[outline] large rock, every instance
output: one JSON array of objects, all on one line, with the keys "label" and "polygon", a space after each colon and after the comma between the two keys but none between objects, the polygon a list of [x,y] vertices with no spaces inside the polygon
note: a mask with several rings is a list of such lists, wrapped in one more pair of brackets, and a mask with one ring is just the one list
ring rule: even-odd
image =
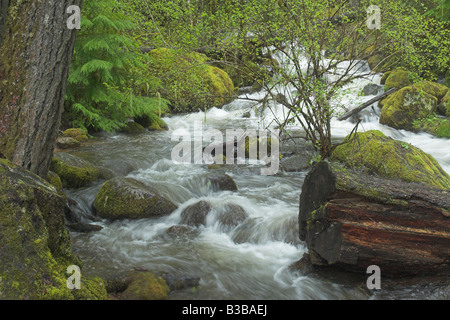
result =
[{"label": "large rock", "polygon": [[120,295],[120,300],[167,300],[170,289],[166,281],[161,277],[155,275],[149,272],[137,272],[130,276],[130,282],[125,290]]},{"label": "large rock", "polygon": [[348,167],[365,167],[370,174],[391,178],[398,178],[408,182],[413,182],[422,183],[435,188],[450,189],[450,176],[446,173],[432,156],[409,144],[389,138],[379,131],[369,131],[364,133],[358,133],[349,137],[344,140],[345,143],[337,147],[332,154],[331,159],[335,161],[339,161],[343,163]]},{"label": "large rock", "polygon": [[136,219],[156,217],[167,215],[173,212],[177,207],[171,201],[160,195],[156,189],[145,184],[135,179],[131,178],[116,177],[104,183],[96,196],[93,206],[95,211],[100,217],[113,220],[122,219]]},{"label": "large rock", "polygon": [[89,162],[71,154],[63,152],[59,152],[54,154],[51,164],[51,170],[57,174],[60,178],[62,183],[65,188],[79,188],[87,186],[100,179],[111,177],[112,173],[108,172],[101,168],[96,166]]},{"label": "large rock", "polygon": [[349,169],[338,163],[321,162],[312,169],[305,179],[300,199],[299,218],[299,237],[306,243],[312,264],[322,266],[336,266],[353,272],[366,273],[368,266],[375,265],[380,267],[383,276],[433,275],[450,275],[449,263],[450,259],[450,191],[430,188],[422,184],[409,183],[399,180],[370,176],[360,170]]},{"label": "large rock", "polygon": [[71,290],[67,289],[67,277],[66,270],[69,265],[77,265],[81,267],[81,261],[72,254],[69,235],[65,228],[64,212],[66,199],[48,182],[6,160],[0,160],[0,300],[45,299],[106,299],[106,291],[100,279],[81,278],[81,290]]},{"label": "large rock", "polygon": [[410,72],[402,69],[396,69],[392,71],[390,71],[385,73],[381,79],[381,84],[386,86],[386,89],[396,88],[399,89],[410,85],[413,83],[411,77]]},{"label": "large rock", "polygon": [[390,95],[381,102],[382,110],[380,117],[380,123],[397,129],[414,130],[414,122],[420,119],[426,118],[435,112],[437,108],[437,98],[427,93],[418,87],[414,86],[408,86]]}]

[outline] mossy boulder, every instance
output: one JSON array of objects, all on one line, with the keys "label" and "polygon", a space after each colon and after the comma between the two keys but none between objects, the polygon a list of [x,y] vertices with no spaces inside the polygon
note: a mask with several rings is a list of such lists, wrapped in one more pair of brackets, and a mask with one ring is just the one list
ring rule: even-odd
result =
[{"label": "mossy boulder", "polygon": [[133,121],[129,121],[131,122],[127,122],[124,127],[120,129],[121,134],[122,133],[129,134],[140,134],[145,132],[146,131],[144,127],[138,123]]},{"label": "mossy boulder", "polygon": [[200,109],[203,110],[207,107],[219,107],[233,100],[234,94],[234,86],[233,82],[227,73],[223,70],[208,63],[209,58],[205,55],[199,53],[165,48],[159,48],[151,51],[149,54],[153,61],[150,66],[157,76],[162,80],[163,94],[165,98],[171,101],[172,110],[176,112],[186,112]]},{"label": "mossy boulder", "polygon": [[51,170],[57,174],[60,178],[62,183],[65,188],[80,188],[88,185],[103,177],[102,170],[89,162],[71,154],[64,152],[59,152],[54,154],[51,164]]},{"label": "mossy boulder", "polygon": [[161,277],[157,276],[152,273],[148,272],[138,272],[130,277],[131,282],[123,293],[121,293],[119,299],[124,300],[164,300],[168,299],[168,295],[170,291],[170,289],[166,281]]},{"label": "mossy boulder", "polygon": [[437,109],[438,113],[444,116],[450,117],[450,102],[449,104],[450,96],[450,90],[448,90],[446,94],[441,100],[439,104]]},{"label": "mossy boulder", "polygon": [[153,131],[165,131],[169,130],[169,128],[165,121],[159,118],[155,118],[148,127],[148,130]]},{"label": "mossy boulder", "polygon": [[367,169],[369,173],[384,177],[400,179],[409,182],[422,183],[434,188],[446,189],[450,189],[450,176],[443,170],[439,164],[432,156],[413,146],[407,143],[389,138],[379,131],[374,130],[356,134],[346,138],[343,144],[337,147],[332,153],[331,160],[344,163],[347,167],[356,168],[363,168]]},{"label": "mossy boulder", "polygon": [[[64,213],[66,199],[57,192],[56,188],[45,180],[13,164],[7,160],[1,159],[0,165],[0,300],[59,299],[71,300],[76,299],[98,299],[107,298],[100,279],[83,288],[82,284],[82,291],[74,291],[67,288],[67,266],[72,265],[81,265],[81,261],[72,254],[69,235],[65,227]],[[81,283],[90,282],[86,277]]]},{"label": "mossy boulder", "polygon": [[147,185],[142,182],[132,178],[117,177],[107,181],[103,184],[96,197],[93,206],[95,211],[100,217],[113,220],[122,219],[138,219],[156,217],[167,215],[173,212],[177,207],[171,201],[160,195],[156,189]]},{"label": "mossy boulder", "polygon": [[51,171],[50,170],[47,176],[47,180],[50,184],[54,186],[58,192],[62,192],[63,190],[63,185],[59,176],[55,173]]},{"label": "mossy boulder", "polygon": [[387,73],[383,76],[381,82],[385,85],[387,89],[395,88],[400,89],[413,84],[413,81],[412,81],[410,72],[402,69],[396,69]]},{"label": "mossy boulder", "polygon": [[450,138],[450,118],[444,118],[435,116],[437,115],[433,115],[424,119],[420,119],[414,122],[414,129],[417,131],[426,132],[435,136],[439,138]]},{"label": "mossy boulder", "polygon": [[62,133],[62,137],[67,138],[72,138],[80,142],[83,142],[88,140],[87,131],[86,129],[80,128],[71,128],[66,130]]},{"label": "mossy boulder", "polygon": [[441,102],[444,97],[449,92],[449,88],[444,85],[434,82],[425,80],[414,84],[413,87],[414,87],[433,96],[437,99],[438,102]]},{"label": "mossy boulder", "polygon": [[435,112],[437,107],[437,98],[420,89],[418,86],[409,86],[403,88],[388,96],[382,103],[382,111],[380,117],[380,123],[398,129],[413,130],[413,124],[415,120],[426,118]]}]

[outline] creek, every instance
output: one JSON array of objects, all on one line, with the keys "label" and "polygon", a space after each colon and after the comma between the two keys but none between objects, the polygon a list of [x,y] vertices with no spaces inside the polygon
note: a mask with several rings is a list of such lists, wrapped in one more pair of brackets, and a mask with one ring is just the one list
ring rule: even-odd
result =
[{"label": "creek", "polygon": [[[169,299],[236,299],[240,300],[353,299],[449,299],[449,282],[434,278],[384,279],[382,274],[381,290],[367,290],[366,284],[367,275],[357,275],[336,271],[303,275],[288,270],[289,265],[299,260],[307,250],[305,246],[298,238],[298,220],[299,197],[307,170],[266,176],[255,173],[254,165],[226,165],[216,170],[232,176],[238,187],[238,191],[215,191],[204,181],[204,176],[211,171],[206,164],[174,164],[171,159],[171,151],[178,142],[170,140],[175,129],[192,133],[194,123],[204,121],[205,113],[200,112],[165,117],[169,131],[129,135],[122,134],[104,135],[71,152],[87,160],[152,185],[157,185],[159,192],[177,204],[178,209],[169,216],[151,219],[113,221],[92,219],[92,204],[101,183],[79,190],[67,190],[68,195],[79,203],[86,220],[104,227],[100,231],[88,233],[71,233],[73,251],[84,261],[83,273],[105,277],[118,274],[137,268],[149,270],[155,274],[200,277],[200,287],[170,292]],[[262,129],[271,124],[274,114],[280,115],[287,111],[279,104],[272,110],[261,110],[258,105],[241,97],[220,109],[214,108],[207,111],[204,129],[217,129],[223,132],[227,129],[242,128]],[[376,104],[359,113],[362,120],[359,130],[364,131],[376,129],[395,139],[410,143],[433,155],[446,172],[450,172],[450,140],[437,138],[425,133],[415,133],[393,129],[378,123],[380,110]],[[167,229],[180,223],[182,209],[200,200],[211,202],[213,208],[205,225],[180,236],[168,235]],[[215,215],[229,203],[241,205],[250,217],[235,228],[225,228],[218,223]],[[375,96],[360,96],[361,89],[369,83],[379,84],[382,75],[378,74],[370,78],[355,81],[348,86],[348,93],[339,99],[338,104],[357,106]],[[346,121],[332,120],[333,140],[342,140],[356,124],[350,119]],[[256,99],[262,97],[264,92],[250,95]],[[242,117],[248,111],[250,116]],[[292,129],[300,129],[294,124]]]}]

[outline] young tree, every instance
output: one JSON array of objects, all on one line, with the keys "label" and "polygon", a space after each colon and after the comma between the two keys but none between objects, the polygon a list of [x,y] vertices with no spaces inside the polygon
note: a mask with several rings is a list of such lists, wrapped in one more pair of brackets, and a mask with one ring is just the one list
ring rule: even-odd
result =
[{"label": "young tree", "polygon": [[[69,6],[74,5],[81,6],[82,0],[32,0],[28,1],[10,0],[9,8],[3,40],[0,50],[0,152],[17,164],[43,177],[47,175],[51,160],[62,113],[67,80],[71,63],[77,30],[68,28],[67,21],[70,16],[66,11]],[[2,0],[2,6],[6,2]]]},{"label": "young tree", "polygon": [[[239,29],[229,35],[227,41],[233,43],[239,53],[237,68],[242,68],[256,79],[267,93],[261,102],[270,109],[274,104],[267,101],[275,101],[285,107],[287,111],[284,117],[275,119],[281,129],[285,129],[291,122],[297,122],[303,129],[306,139],[312,143],[323,159],[329,157],[334,147],[331,138],[331,119],[339,113],[336,102],[338,97],[345,92],[346,85],[359,78],[365,78],[375,73],[365,67],[363,62],[378,54],[383,53],[383,58],[377,65],[381,65],[389,60],[396,59],[406,62],[418,72],[418,76],[426,76],[428,60],[441,67],[448,64],[448,46],[439,46],[438,36],[443,42],[449,31],[434,21],[432,27],[429,19],[426,18],[408,2],[397,0],[392,1],[382,0],[376,2],[381,14],[381,27],[374,28],[368,21],[368,11],[373,1],[327,0],[283,0],[279,1],[253,0],[242,5],[238,3],[236,9],[239,13]],[[266,73],[247,65],[242,56],[260,56],[266,66],[273,71],[274,77],[268,81]],[[427,62],[418,66],[423,57]],[[436,50],[422,50],[428,47]]]}]

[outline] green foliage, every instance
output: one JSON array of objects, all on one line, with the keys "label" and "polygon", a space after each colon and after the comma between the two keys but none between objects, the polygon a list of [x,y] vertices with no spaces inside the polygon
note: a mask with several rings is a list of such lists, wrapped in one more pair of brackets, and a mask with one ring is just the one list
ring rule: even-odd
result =
[{"label": "green foliage", "polygon": [[[158,99],[142,96],[140,94],[153,91],[157,88],[157,79],[151,78],[146,71],[146,61],[144,56],[138,52],[138,44],[130,34],[136,27],[125,14],[121,13],[122,4],[115,0],[85,0],[82,16],[82,30],[79,32],[75,47],[74,58],[70,74],[66,98],[66,117],[70,118],[72,127],[81,127],[109,131],[116,131],[123,125],[127,117],[134,117],[158,111]],[[168,103],[164,100],[164,105]]]},{"label": "green foliage", "polygon": [[208,59],[205,55],[193,52],[163,48],[159,48],[151,51],[149,55],[152,61],[149,65],[155,76],[160,79],[163,87],[162,94],[169,100],[174,111],[180,112],[203,110],[210,107],[220,107],[232,98],[234,91],[234,87],[232,82],[227,73],[220,69],[209,64]]}]

